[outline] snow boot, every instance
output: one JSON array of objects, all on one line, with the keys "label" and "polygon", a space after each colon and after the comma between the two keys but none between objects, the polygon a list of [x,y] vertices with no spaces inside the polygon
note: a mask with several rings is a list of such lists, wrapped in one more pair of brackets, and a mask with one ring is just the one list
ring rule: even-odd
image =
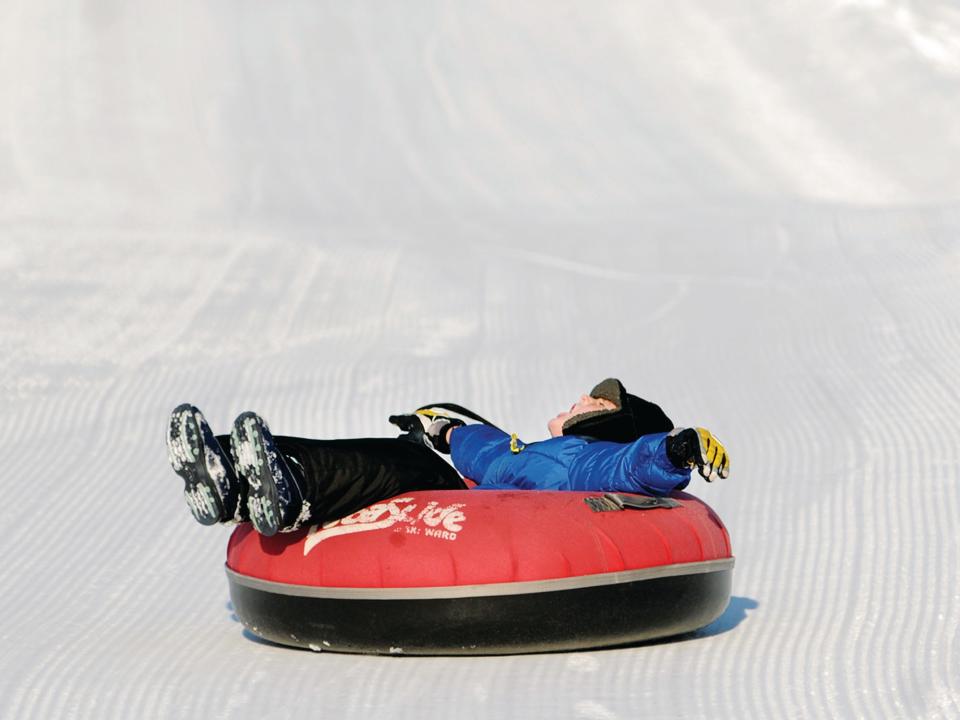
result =
[{"label": "snow boot", "polygon": [[247,505],[246,488],[237,475],[231,460],[214,435],[200,410],[189,404],[182,404],[171,413],[167,436],[168,459],[173,469],[185,482],[184,497],[195,519],[205,525],[228,522],[240,522],[246,519]]},{"label": "snow boot", "polygon": [[310,504],[304,497],[302,467],[291,458],[287,458],[279,451],[276,442],[265,421],[254,412],[245,412],[235,420],[230,439],[231,450],[238,472],[248,485],[248,511],[250,519],[257,531],[264,536],[271,536],[279,532],[290,532],[299,528],[310,516]]}]

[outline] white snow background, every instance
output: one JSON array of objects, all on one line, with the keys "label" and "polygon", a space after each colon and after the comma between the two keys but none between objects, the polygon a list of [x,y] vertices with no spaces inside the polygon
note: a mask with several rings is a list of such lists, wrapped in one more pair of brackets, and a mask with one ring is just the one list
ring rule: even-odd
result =
[{"label": "white snow background", "polygon": [[[960,7],[948,0],[453,3],[6,0],[0,14],[0,718],[638,718],[955,718],[960,716],[960,54]],[[727,482],[690,484],[727,522],[737,559],[731,606],[716,624],[679,641],[605,651],[464,659],[352,656],[291,650],[256,641],[232,616],[222,564],[229,529],[199,527],[189,516],[163,446],[167,414],[178,402],[194,401],[221,432],[245,408],[262,412],[276,432],[321,437],[390,435],[386,415],[437,400],[461,401],[531,440],[545,436],[545,421],[609,374],[663,405],[676,422],[710,427],[729,447],[734,469]]]}]

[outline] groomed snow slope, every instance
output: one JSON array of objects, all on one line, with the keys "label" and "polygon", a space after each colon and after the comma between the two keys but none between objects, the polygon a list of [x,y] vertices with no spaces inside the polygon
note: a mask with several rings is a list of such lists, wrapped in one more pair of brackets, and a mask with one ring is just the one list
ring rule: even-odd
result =
[{"label": "groomed snow slope", "polygon": [[[560,717],[579,718],[959,717],[960,713],[960,161],[960,11],[948,0],[767,3],[569,3],[28,2],[0,4],[0,600],[0,718]],[[737,558],[731,606],[715,625],[680,641],[598,652],[470,659],[365,657],[294,651],[258,642],[232,617],[222,566],[228,530],[193,524],[164,454],[166,414],[180,401],[194,401],[221,430],[243,409],[260,410],[277,432],[325,437],[388,434],[387,414],[439,399],[461,401],[531,440],[543,437],[545,420],[608,374],[662,403],[676,422],[711,427],[732,451],[729,481],[690,486],[727,521]]]}]

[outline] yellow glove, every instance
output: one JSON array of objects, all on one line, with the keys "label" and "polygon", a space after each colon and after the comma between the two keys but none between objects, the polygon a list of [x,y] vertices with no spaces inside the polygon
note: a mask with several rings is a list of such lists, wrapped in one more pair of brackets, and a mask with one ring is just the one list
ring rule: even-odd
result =
[{"label": "yellow glove", "polygon": [[720,477],[725,478],[729,476],[730,462],[729,456],[723,444],[705,428],[676,428],[667,437],[666,450],[668,457],[677,468],[697,468],[702,477],[711,482]]},{"label": "yellow glove", "polygon": [[447,432],[450,428],[465,425],[464,420],[428,409],[420,409],[412,413],[390,416],[388,421],[406,432],[400,437],[406,439],[432,447],[439,452],[449,455],[451,451],[447,436]]}]

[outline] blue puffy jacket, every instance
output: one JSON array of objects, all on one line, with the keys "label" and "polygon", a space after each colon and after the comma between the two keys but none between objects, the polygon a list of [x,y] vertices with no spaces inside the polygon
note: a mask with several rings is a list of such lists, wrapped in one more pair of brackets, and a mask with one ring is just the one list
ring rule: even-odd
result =
[{"label": "blue puffy jacket", "polygon": [[478,489],[575,490],[585,491],[626,492],[661,495],[686,487],[690,479],[690,472],[673,466],[665,452],[666,432],[646,435],[631,443],[597,441],[575,436],[562,436],[528,444],[517,443],[518,452],[512,452],[510,435],[488,425],[466,425],[451,432],[451,455],[454,466],[464,476],[478,483]]}]

